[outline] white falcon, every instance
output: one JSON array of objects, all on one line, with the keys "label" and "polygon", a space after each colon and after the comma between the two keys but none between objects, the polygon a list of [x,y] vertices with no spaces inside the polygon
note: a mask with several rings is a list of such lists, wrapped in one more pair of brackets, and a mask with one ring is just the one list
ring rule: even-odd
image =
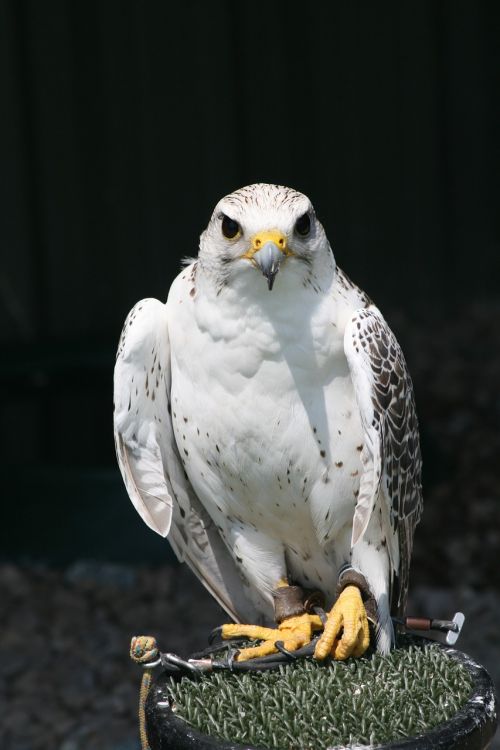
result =
[{"label": "white falcon", "polygon": [[115,365],[115,437],[119,465],[131,500],[147,525],[168,539],[180,561],[185,561],[235,622],[270,626],[276,618],[279,628],[225,625],[222,634],[257,636],[265,641],[260,647],[239,654],[241,659],[273,652],[278,634],[290,650],[303,646],[322,622],[296,601],[282,603],[280,617],[275,610],[276,598],[288,589],[323,591],[330,612],[315,657],[361,655],[368,645],[367,603],[373,605],[376,648],[386,653],[394,639],[391,616],[404,611],[414,528],[421,514],[421,466],[418,431],[411,380],[399,344],[376,305],[337,267],[329,242],[308,197],[290,188],[256,183],[228,195],[218,203],[200,241],[199,254],[173,281],[166,304],[152,298],[137,302],[125,322]]}]

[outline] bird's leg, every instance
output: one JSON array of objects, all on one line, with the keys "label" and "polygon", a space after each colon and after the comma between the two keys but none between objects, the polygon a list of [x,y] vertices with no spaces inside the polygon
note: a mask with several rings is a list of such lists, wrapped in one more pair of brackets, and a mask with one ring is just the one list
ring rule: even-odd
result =
[{"label": "bird's leg", "polygon": [[276,641],[282,641],[285,649],[291,651],[295,651],[310,642],[313,636],[313,631],[322,629],[323,625],[319,616],[307,613],[304,602],[305,597],[304,592],[299,586],[291,586],[282,579],[273,593],[275,604],[275,617],[278,624],[278,628],[268,628],[257,626],[233,624],[222,626],[222,637],[226,639],[237,637],[246,637],[252,639],[258,639],[263,641],[260,645],[239,650],[237,661],[243,661],[268,655],[277,652]]},{"label": "bird's leg", "polygon": [[329,656],[339,660],[344,660],[351,656],[359,657],[366,651],[370,643],[370,633],[368,619],[368,614],[372,621],[376,620],[376,604],[364,576],[353,569],[349,568],[339,576],[338,597],[328,616],[324,631],[316,645],[314,655],[315,659],[322,660]]}]

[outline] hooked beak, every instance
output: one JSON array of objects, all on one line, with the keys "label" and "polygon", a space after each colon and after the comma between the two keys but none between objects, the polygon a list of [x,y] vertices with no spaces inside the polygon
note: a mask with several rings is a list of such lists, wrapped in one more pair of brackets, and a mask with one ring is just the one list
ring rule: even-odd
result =
[{"label": "hooked beak", "polygon": [[273,287],[275,277],[279,270],[280,264],[284,256],[282,252],[273,241],[267,241],[264,246],[253,255],[253,259],[264,275],[267,279],[268,283],[268,289],[271,291]]},{"label": "hooked beak", "polygon": [[243,257],[251,261],[255,267],[259,268],[267,279],[268,283],[268,290],[272,290],[276,275],[285,256],[293,255],[294,253],[288,248],[286,236],[277,230],[271,230],[258,233],[252,237],[251,246]]}]

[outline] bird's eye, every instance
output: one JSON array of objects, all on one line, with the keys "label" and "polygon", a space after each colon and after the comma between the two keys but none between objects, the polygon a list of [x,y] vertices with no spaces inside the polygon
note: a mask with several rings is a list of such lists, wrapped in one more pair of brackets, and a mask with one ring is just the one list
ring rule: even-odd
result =
[{"label": "bird's eye", "polygon": [[238,222],[223,214],[221,227],[223,235],[228,239],[232,239],[236,238],[241,231],[240,226]]},{"label": "bird's eye", "polygon": [[299,235],[303,237],[307,236],[310,232],[311,226],[311,221],[309,213],[305,213],[296,220],[295,227],[295,232]]}]

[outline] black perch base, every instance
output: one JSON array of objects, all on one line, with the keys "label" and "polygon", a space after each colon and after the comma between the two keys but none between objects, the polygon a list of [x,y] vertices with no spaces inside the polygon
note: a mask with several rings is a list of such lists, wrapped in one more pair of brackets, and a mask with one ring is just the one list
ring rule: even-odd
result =
[{"label": "black perch base", "polygon": [[[448,748],[455,750],[479,750],[487,748],[495,732],[497,723],[497,705],[494,685],[487,671],[480,665],[461,652],[444,646],[440,646],[450,658],[461,664],[468,674],[472,685],[472,690],[465,704],[450,719],[415,737],[407,737],[382,744],[378,744],[376,748],[386,748],[392,750],[444,750]],[[185,672],[174,675],[170,672],[164,670],[152,685],[146,702],[146,716],[148,740],[151,750],[238,750],[266,750],[261,745],[241,744],[201,733],[191,726],[172,710],[172,699],[168,689],[169,682],[172,677],[177,681],[186,676]],[[326,737],[325,747],[329,744]],[[424,643],[429,642],[419,638]],[[364,747],[357,743],[357,747]],[[338,743],[334,743],[338,749]]]}]

